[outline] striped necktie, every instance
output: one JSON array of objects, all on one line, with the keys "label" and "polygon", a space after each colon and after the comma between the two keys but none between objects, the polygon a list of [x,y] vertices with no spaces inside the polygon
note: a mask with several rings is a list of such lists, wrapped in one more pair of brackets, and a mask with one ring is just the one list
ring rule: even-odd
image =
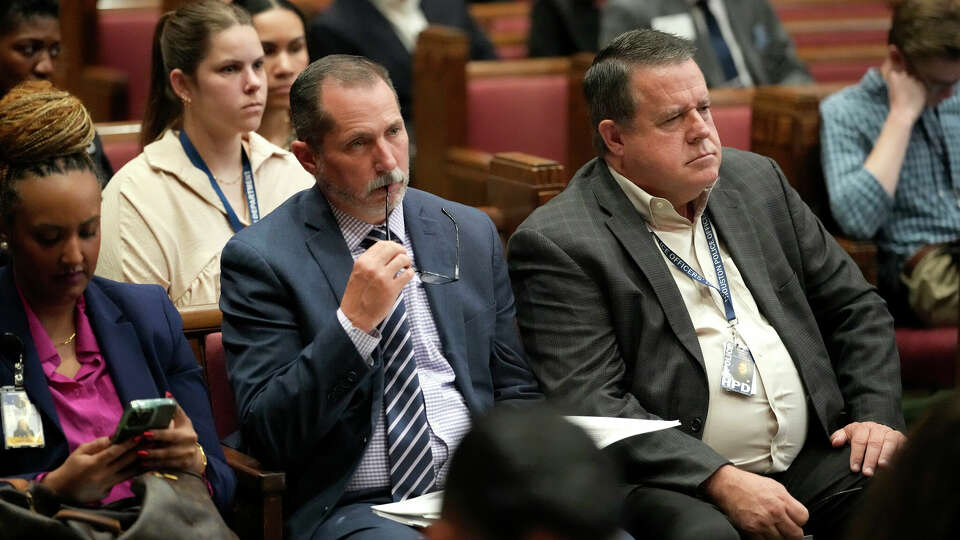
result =
[{"label": "striped necktie", "polygon": [[[435,477],[429,428],[424,401],[417,372],[413,346],[402,293],[395,302],[392,314],[378,327],[382,337],[380,346],[381,358],[384,364],[384,401],[388,450],[390,462],[391,493],[394,502],[426,493],[434,485]],[[374,227],[360,245],[367,250],[375,242],[386,239],[385,227]]]}]

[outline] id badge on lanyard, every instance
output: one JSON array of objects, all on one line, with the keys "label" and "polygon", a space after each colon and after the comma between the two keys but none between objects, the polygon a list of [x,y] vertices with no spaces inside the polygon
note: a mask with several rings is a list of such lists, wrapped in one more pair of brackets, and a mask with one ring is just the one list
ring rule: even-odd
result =
[{"label": "id badge on lanyard", "polygon": [[756,394],[756,382],[757,374],[756,365],[752,354],[736,330],[737,319],[724,267],[712,226],[705,213],[701,218],[707,244],[715,270],[718,282],[715,286],[702,276],[673,251],[653,232],[654,238],[668,260],[689,278],[718,292],[723,302],[724,314],[731,331],[731,336],[724,345],[720,382],[723,390],[750,396]]},{"label": "id badge on lanyard", "polygon": [[[179,137],[183,149],[193,165],[207,175],[211,185],[224,207],[231,227],[235,234],[245,227],[240,221],[212,173],[190,140],[185,130],[181,130]],[[260,218],[258,200],[251,165],[245,150],[241,147],[243,190],[252,224],[258,222]]]},{"label": "id badge on lanyard", "polygon": [[0,412],[4,449],[31,448],[44,447],[44,436],[42,420],[38,411],[29,398],[24,388],[24,374],[23,343],[15,334],[7,333],[2,336],[3,354],[13,365],[14,377],[14,385],[0,387]]}]

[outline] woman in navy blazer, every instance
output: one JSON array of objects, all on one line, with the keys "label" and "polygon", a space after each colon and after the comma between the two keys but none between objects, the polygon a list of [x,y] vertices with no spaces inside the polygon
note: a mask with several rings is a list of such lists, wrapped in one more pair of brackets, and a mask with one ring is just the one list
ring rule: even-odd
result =
[{"label": "woman in navy blazer", "polygon": [[[12,332],[23,342],[23,389],[39,414],[45,441],[44,447],[0,447],[0,477],[18,477],[42,482],[77,503],[94,503],[126,494],[125,483],[139,472],[152,468],[179,469],[205,475],[218,508],[227,509],[237,483],[219,446],[201,372],[184,337],[179,315],[160,286],[122,284],[93,276],[99,252],[100,182],[84,149],[93,137],[93,124],[80,103],[69,94],[55,90],[46,82],[27,82],[13,89],[0,103],[0,242],[7,243],[13,262],[0,270],[0,332]],[[173,396],[180,405],[170,426],[116,445],[108,439],[124,405],[132,400],[162,397]],[[0,358],[0,386],[14,386],[15,358]]]}]

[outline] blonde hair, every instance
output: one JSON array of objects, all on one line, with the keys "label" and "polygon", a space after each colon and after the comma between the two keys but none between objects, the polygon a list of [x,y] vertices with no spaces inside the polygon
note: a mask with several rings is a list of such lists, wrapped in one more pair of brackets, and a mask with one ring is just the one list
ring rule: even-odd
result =
[{"label": "blonde hair", "polygon": [[94,137],[94,125],[88,113],[79,100],[67,92],[55,89],[49,81],[26,81],[17,85],[0,100],[0,216],[10,220],[18,198],[13,184],[27,175],[44,176],[75,170],[89,170],[96,175],[97,171],[86,151]]}]

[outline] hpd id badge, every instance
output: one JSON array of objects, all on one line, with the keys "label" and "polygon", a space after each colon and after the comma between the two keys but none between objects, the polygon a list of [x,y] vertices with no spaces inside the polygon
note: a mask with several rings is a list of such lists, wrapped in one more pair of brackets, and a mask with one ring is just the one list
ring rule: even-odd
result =
[{"label": "hpd id badge", "polygon": [[756,394],[756,367],[751,353],[748,348],[733,341],[727,341],[724,346],[723,363],[720,380],[721,386],[724,390],[750,396]]}]

